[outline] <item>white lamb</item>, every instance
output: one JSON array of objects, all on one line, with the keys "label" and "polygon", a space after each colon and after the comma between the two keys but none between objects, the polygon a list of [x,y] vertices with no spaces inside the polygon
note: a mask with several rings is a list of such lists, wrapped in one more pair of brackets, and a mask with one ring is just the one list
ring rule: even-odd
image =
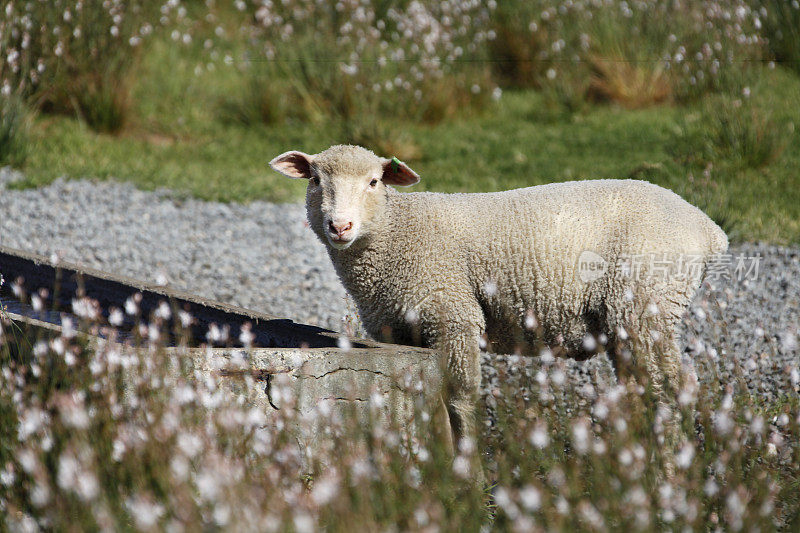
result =
[{"label": "white lamb", "polygon": [[[646,182],[630,180],[596,180],[551,184],[503,192],[470,194],[398,193],[391,186],[411,186],[420,180],[416,173],[397,159],[388,160],[358,146],[334,146],[314,156],[291,150],[270,161],[272,168],[291,178],[308,178],[306,201],[309,225],[326,246],[339,278],[357,303],[366,330],[376,338],[439,348],[446,355],[448,380],[446,395],[455,438],[472,434],[474,408],[480,382],[480,349],[488,343],[492,350],[510,352],[547,344],[557,353],[583,359],[596,351],[592,337],[607,341],[609,357],[617,369],[624,354],[645,370],[661,402],[671,407],[675,397],[666,393],[666,384],[676,391],[681,358],[675,328],[701,282],[705,267],[714,255],[725,252],[728,242],[725,233],[701,211],[668,190]],[[615,349],[630,336],[631,351]]]}]

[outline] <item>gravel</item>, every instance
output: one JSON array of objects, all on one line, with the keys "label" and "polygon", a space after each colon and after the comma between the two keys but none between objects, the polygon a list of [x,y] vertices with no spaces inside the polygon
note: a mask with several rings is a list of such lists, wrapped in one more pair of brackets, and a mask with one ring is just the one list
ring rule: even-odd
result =
[{"label": "gravel", "polygon": [[[59,254],[63,259],[155,283],[165,276],[172,287],[259,311],[341,331],[353,322],[354,308],[340,284],[323,247],[307,227],[303,205],[254,202],[247,205],[214,203],[182,198],[167,191],[143,192],[126,183],[60,180],[39,189],[9,190],[5,186],[21,176],[7,169],[0,169],[0,244],[45,255]],[[753,243],[732,245],[733,268],[739,257],[761,257],[755,279],[707,279],[684,321],[682,338],[687,357],[697,361],[710,361],[721,386],[741,376],[749,389],[768,401],[797,389],[796,375],[799,359],[797,338],[800,314],[800,249]],[[542,367],[541,359],[484,354],[484,394],[489,404],[500,380],[529,381]],[[589,398],[612,381],[609,362],[603,355],[582,363],[560,360],[549,370],[563,369],[567,386],[575,386],[579,397]],[[700,379],[713,379],[707,365],[699,364]]]},{"label": "gravel", "polygon": [[57,253],[64,260],[154,283],[163,278],[174,288],[243,307],[337,330],[342,328],[342,317],[347,312],[346,297],[324,249],[305,225],[305,209],[302,205],[255,202],[248,205],[213,203],[181,198],[167,191],[143,192],[126,183],[59,180],[44,188],[2,191],[3,183],[8,181],[8,171],[0,171],[0,245],[26,250],[47,256]]}]

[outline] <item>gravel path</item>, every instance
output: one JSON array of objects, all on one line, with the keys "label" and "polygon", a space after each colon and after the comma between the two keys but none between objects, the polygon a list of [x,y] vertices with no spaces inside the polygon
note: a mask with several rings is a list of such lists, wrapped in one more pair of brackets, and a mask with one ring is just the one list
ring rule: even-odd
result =
[{"label": "gravel path", "polygon": [[[0,168],[0,244],[46,255],[58,253],[66,260],[152,282],[164,275],[173,287],[248,308],[337,330],[345,328],[343,318],[354,313],[322,246],[307,227],[302,205],[256,202],[246,205],[212,203],[180,199],[167,191],[143,192],[122,183],[58,180],[46,188],[10,191],[4,186],[19,175]],[[683,339],[688,355],[696,359],[712,358],[724,382],[741,369],[750,390],[768,399],[795,389],[799,359],[797,335],[800,324],[800,249],[756,244],[732,245],[733,256],[761,256],[756,279],[708,280],[685,320]],[[522,360],[513,356],[485,355],[484,360],[484,391],[489,394],[499,381],[533,375],[542,366],[538,358]],[[596,358],[586,363],[563,362],[566,379],[587,396],[608,382],[610,367],[606,358]]]}]

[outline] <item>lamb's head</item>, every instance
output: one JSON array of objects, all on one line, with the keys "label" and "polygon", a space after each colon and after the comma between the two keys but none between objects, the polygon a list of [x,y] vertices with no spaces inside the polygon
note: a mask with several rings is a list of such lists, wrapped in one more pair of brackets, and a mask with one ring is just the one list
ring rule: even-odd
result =
[{"label": "lamb's head", "polygon": [[387,191],[386,185],[408,186],[419,182],[419,176],[406,165],[395,158],[387,159],[379,157],[370,151],[357,146],[337,145],[315,155],[310,155],[297,151],[290,151],[280,155],[269,163],[272,168],[290,178],[304,178],[308,180],[306,203],[309,224],[322,241],[339,250],[349,248],[357,239],[369,236],[384,220]]}]

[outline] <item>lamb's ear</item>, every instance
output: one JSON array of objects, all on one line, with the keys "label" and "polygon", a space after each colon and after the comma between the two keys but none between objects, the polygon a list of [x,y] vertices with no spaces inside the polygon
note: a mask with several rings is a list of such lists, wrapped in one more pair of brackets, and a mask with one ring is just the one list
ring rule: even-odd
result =
[{"label": "lamb's ear", "polygon": [[290,178],[296,179],[299,178],[310,178],[311,172],[310,166],[312,157],[300,151],[288,151],[274,158],[269,164],[273,169]]},{"label": "lamb's ear", "polygon": [[400,161],[395,157],[390,160],[384,160],[382,180],[385,184],[400,186],[408,186],[416,184],[420,181],[420,176],[404,163]]}]

